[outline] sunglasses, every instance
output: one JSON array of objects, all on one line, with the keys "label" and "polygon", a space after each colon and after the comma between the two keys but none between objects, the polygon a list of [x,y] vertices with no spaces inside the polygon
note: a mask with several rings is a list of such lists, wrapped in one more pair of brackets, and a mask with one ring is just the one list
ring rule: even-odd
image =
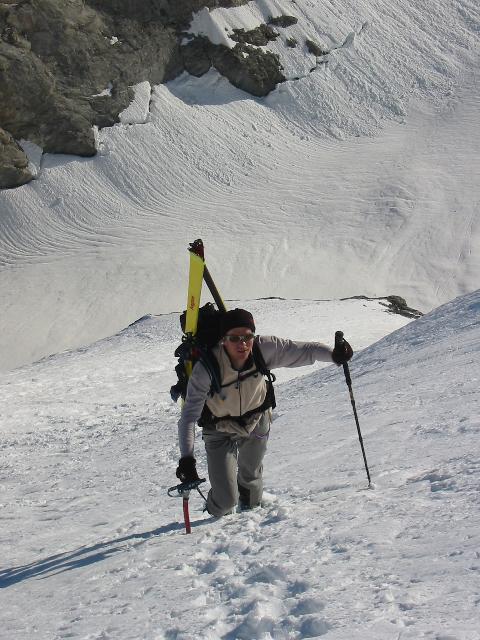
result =
[{"label": "sunglasses", "polygon": [[224,336],[224,340],[233,343],[237,343],[242,342],[247,343],[251,341],[255,338],[255,333],[250,333],[252,334],[240,335],[228,335]]}]

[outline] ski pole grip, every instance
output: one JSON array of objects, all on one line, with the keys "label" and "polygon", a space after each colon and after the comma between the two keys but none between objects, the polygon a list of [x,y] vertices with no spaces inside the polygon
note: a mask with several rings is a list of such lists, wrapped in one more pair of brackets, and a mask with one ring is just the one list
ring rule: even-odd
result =
[{"label": "ski pole grip", "polygon": [[[341,331],[336,331],[335,336],[335,348],[342,348],[345,342],[344,337],[344,333]],[[348,363],[345,361],[343,365],[346,383],[350,390],[352,383]]]},{"label": "ski pole grip", "polygon": [[340,346],[342,346],[344,341],[344,333],[341,331],[336,331],[335,334],[335,347]]}]

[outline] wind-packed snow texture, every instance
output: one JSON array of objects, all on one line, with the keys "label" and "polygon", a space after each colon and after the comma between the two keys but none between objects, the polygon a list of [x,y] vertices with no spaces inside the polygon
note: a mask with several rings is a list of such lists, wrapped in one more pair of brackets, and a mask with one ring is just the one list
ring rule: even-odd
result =
[{"label": "wind-packed snow texture", "polygon": [[[172,349],[179,336],[177,315],[146,318],[113,337],[86,348],[56,356],[0,376],[2,461],[1,472],[2,547],[0,637],[18,640],[63,638],[117,640],[295,640],[318,637],[335,640],[477,640],[480,596],[479,439],[480,429],[480,294],[478,290],[402,327],[353,357],[351,371],[367,456],[375,488],[369,491],[343,371],[333,365],[317,371],[277,385],[277,404],[265,466],[266,497],[263,508],[214,520],[201,512],[201,498],[191,496],[192,536],[182,533],[181,501],[165,496],[166,488],[175,483],[178,408],[167,397],[173,368]],[[329,339],[334,329],[342,328],[357,349],[409,321],[387,313],[378,302],[305,303],[272,300],[249,303],[261,331],[302,339]],[[196,454],[200,471],[206,470],[203,442],[198,437]]]},{"label": "wind-packed snow texture", "polygon": [[[256,99],[236,89],[214,71],[199,79],[184,75],[166,86],[137,88],[136,102],[118,126],[98,132],[99,155],[92,159],[45,155],[37,180],[21,188],[0,193],[0,247],[1,275],[0,366],[5,369],[114,333],[144,314],[175,311],[184,306],[185,246],[198,236],[205,240],[209,266],[225,296],[247,298],[273,295],[319,299],[359,295],[403,295],[412,306],[425,310],[479,286],[479,111],[478,42],[480,10],[472,0],[405,1],[335,0],[329,2],[257,0],[237,9],[202,12],[192,17],[191,31],[211,35],[221,26],[228,42],[234,27],[252,28],[270,16],[286,14],[299,18],[297,24],[287,28],[275,27],[281,36],[268,47],[280,56],[288,79],[265,99]],[[307,37],[330,52],[317,58],[306,51]],[[290,36],[299,42],[294,50],[285,45]]]}]

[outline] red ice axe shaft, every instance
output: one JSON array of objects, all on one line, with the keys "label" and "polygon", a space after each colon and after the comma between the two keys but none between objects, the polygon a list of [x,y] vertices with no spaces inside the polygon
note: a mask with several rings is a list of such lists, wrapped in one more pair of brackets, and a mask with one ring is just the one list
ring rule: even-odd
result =
[{"label": "red ice axe shaft", "polygon": [[191,526],[189,512],[189,496],[191,490],[196,489],[203,498],[206,499],[198,486],[206,480],[204,479],[197,479],[199,480],[188,481],[169,488],[167,494],[171,497],[182,497],[184,521],[186,534],[191,534]]},{"label": "red ice axe shaft", "polygon": [[186,534],[190,534],[191,532],[191,527],[189,513],[189,497],[187,496],[183,496],[183,510],[185,526],[185,530]]}]

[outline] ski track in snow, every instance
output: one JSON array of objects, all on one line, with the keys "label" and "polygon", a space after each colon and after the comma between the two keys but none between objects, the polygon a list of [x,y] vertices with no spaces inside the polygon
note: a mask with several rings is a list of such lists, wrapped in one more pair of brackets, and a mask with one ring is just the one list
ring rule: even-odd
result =
[{"label": "ski track in snow", "polygon": [[[478,286],[479,261],[478,186],[479,165],[478,58],[479,9],[467,0],[437,1],[427,7],[419,3],[335,0],[325,5],[299,0],[294,4],[267,0],[231,10],[211,11],[208,19],[234,26],[239,19],[252,27],[257,19],[285,12],[300,18],[293,28],[278,29],[282,37],[271,46],[286,56],[285,40],[291,29],[299,38],[309,36],[331,50],[327,62],[302,78],[284,83],[265,99],[256,99],[236,89],[214,71],[199,79],[184,75],[173,82],[151,89],[146,82],[137,87],[136,100],[124,115],[125,123],[98,133],[99,154],[93,159],[43,155],[39,178],[26,186],[0,193],[0,247],[2,315],[0,337],[1,368],[6,369],[107,336],[144,314],[175,311],[184,306],[185,246],[197,236],[204,237],[209,267],[225,296],[243,298],[276,295],[287,297],[334,298],[352,295],[403,295],[410,304],[425,310]],[[291,65],[315,63],[299,46]]]},{"label": "ski track in snow", "polygon": [[[191,495],[192,536],[182,534],[181,501],[166,498],[164,489],[172,484],[178,454],[175,431],[178,409],[170,403],[167,390],[172,380],[173,344],[178,340],[177,315],[143,319],[117,336],[0,376],[2,411],[2,566],[0,570],[2,637],[20,640],[36,638],[207,640],[284,640],[320,637],[330,640],[477,640],[480,585],[478,485],[480,470],[479,322],[480,292],[455,300],[414,323],[382,312],[377,302],[313,303],[269,300],[252,303],[261,326],[274,333],[304,338],[317,333],[323,315],[342,327],[345,318],[356,317],[357,334],[345,327],[355,346],[387,333],[387,327],[406,325],[355,356],[350,368],[374,489],[369,491],[342,370],[332,366],[295,379],[277,389],[278,402],[265,464],[266,494],[263,508],[215,520],[201,513],[201,499]],[[196,455],[201,470],[205,469],[204,447],[198,438]]]}]

